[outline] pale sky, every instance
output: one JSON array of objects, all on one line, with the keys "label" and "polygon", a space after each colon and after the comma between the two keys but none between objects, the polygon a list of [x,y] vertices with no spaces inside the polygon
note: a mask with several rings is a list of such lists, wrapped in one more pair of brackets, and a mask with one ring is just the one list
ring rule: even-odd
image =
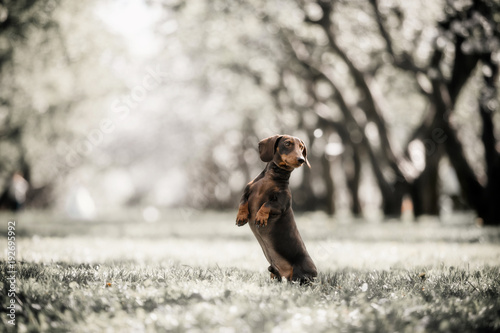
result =
[{"label": "pale sky", "polygon": [[132,54],[138,56],[148,56],[153,54],[157,51],[159,43],[154,33],[154,27],[161,16],[161,12],[147,5],[141,0],[118,0],[99,5],[97,9],[97,14],[110,28],[114,32],[123,36]]}]

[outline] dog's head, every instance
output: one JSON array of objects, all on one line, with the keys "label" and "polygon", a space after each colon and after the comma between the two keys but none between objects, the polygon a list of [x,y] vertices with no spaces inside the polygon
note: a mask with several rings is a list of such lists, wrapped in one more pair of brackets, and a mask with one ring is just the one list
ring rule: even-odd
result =
[{"label": "dog's head", "polygon": [[264,139],[259,142],[259,151],[261,160],[265,162],[270,162],[272,161],[281,168],[285,169],[290,171],[301,166],[305,163],[310,167],[310,165],[307,159],[307,149],[305,143],[299,138],[287,135],[275,135]]}]

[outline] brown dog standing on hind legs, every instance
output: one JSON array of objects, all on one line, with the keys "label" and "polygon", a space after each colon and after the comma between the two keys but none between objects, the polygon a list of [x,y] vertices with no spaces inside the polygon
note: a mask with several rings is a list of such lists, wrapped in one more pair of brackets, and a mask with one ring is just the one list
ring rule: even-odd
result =
[{"label": "brown dog standing on hind legs", "polygon": [[292,280],[303,282],[311,281],[317,274],[316,266],[309,255],[295,223],[294,216],[291,205],[291,193],[289,187],[289,178],[292,171],[305,163],[310,167],[307,157],[306,147],[303,141],[298,138],[286,135],[275,135],[259,142],[259,151],[261,160],[268,163],[265,169],[253,180],[246,185],[239,207],[236,222],[237,226],[242,226],[248,222],[252,231],[260,244],[267,260],[270,264],[269,269],[272,278]]}]

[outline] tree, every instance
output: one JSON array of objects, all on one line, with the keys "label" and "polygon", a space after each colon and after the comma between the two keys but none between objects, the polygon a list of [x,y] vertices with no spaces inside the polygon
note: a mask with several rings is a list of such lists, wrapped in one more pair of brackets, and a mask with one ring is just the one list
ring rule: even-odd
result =
[{"label": "tree", "polygon": [[[498,82],[498,3],[485,1],[414,4],[398,4],[374,0],[367,2],[329,1],[318,0],[274,5],[251,1],[235,4],[219,0],[207,6],[209,22],[230,22],[245,19],[250,31],[240,24],[230,24],[233,28],[218,36],[226,42],[208,51],[217,62],[207,64],[218,68],[229,68],[237,75],[246,75],[254,81],[254,88],[267,92],[273,100],[276,117],[280,119],[299,119],[299,122],[281,123],[282,130],[300,127],[304,133],[311,133],[317,128],[322,128],[324,133],[336,132],[342,139],[344,147],[345,172],[354,214],[359,214],[361,209],[358,196],[362,165],[368,162],[381,192],[383,210],[386,215],[399,216],[404,195],[411,195],[416,215],[439,215],[439,165],[446,153],[459,178],[463,194],[469,204],[486,223],[494,225],[499,218],[495,203],[498,198],[498,146],[495,133],[496,86]],[[459,140],[459,133],[453,123],[460,98],[472,94],[464,90],[465,84],[473,84],[481,90],[478,109],[483,125],[481,140],[485,150],[485,162],[488,181],[482,184],[472,166],[476,161],[468,160],[464,151],[470,149]],[[312,207],[321,200],[308,185],[318,176],[330,185],[331,179],[326,172],[329,167],[321,167],[322,174],[306,172],[302,188],[309,198],[307,206]],[[333,201],[333,190],[328,190],[327,203]],[[483,72],[483,84],[477,81],[479,69]],[[315,139],[309,134],[309,141],[319,142],[328,138]],[[399,126],[404,126],[406,135],[399,133]],[[426,7],[426,12],[416,10]]]},{"label": "tree", "polygon": [[[55,0],[24,0],[20,1],[5,1],[0,4],[0,40],[2,45],[0,56],[0,193],[6,193],[12,175],[20,172],[30,184],[27,200],[33,205],[46,206],[52,204],[51,190],[75,165],[68,165],[67,159],[69,152],[65,149],[87,136],[89,129],[84,124],[91,124],[102,109],[108,93],[117,90],[120,85],[110,71],[109,63],[104,63],[103,53],[119,49],[119,40],[111,41],[110,35],[93,13],[95,2],[75,3],[65,3]],[[87,115],[86,120],[82,122],[82,115]]]}]

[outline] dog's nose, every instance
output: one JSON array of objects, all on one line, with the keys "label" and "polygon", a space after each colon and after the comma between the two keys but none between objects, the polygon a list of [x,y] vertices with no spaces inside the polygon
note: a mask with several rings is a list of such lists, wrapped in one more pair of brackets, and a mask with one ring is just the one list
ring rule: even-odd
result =
[{"label": "dog's nose", "polygon": [[299,164],[303,164],[305,161],[306,160],[302,157],[299,157],[298,160]]}]

